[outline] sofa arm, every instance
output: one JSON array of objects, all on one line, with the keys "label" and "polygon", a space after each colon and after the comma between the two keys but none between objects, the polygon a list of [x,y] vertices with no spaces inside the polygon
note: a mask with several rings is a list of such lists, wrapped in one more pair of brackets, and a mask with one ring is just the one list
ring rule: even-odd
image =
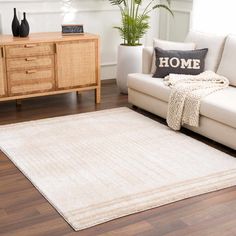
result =
[{"label": "sofa arm", "polygon": [[142,63],[142,73],[146,74],[150,74],[151,72],[152,63],[153,55],[153,51],[154,53],[153,47],[145,47],[144,49],[143,47]]}]

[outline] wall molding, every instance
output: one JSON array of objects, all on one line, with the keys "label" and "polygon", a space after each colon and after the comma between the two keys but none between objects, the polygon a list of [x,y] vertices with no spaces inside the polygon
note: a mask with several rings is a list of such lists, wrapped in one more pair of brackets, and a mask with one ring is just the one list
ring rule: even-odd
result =
[{"label": "wall molding", "polygon": [[[106,8],[102,9],[78,9],[70,11],[71,10],[65,11],[61,10],[59,11],[27,11],[27,14],[30,15],[45,15],[50,14],[48,15],[53,14],[65,14],[76,13],[80,13],[97,12],[104,12],[119,11],[119,9],[115,9],[111,8],[112,9]],[[24,13],[20,11],[19,11],[20,14]]]},{"label": "wall molding", "polygon": [[107,63],[102,63],[101,66],[104,67],[117,66],[117,62],[105,62]]},{"label": "wall molding", "polygon": [[[174,12],[179,13],[189,15],[189,21],[191,18],[191,10],[187,9],[176,8],[172,8],[173,13],[176,13]],[[167,20],[166,18],[167,23],[166,38],[168,40],[170,40],[170,21],[172,16],[168,15],[167,16]]]},{"label": "wall molding", "polygon": [[[161,27],[159,32],[161,32],[159,34],[162,39],[168,40],[181,41],[185,38],[186,34],[186,30],[189,26],[191,21],[192,9],[192,0],[173,0],[171,3],[171,9],[176,17],[172,18],[172,16],[166,12],[162,12],[160,19],[161,21]],[[173,23],[176,27],[180,27],[182,26],[184,30],[179,33],[175,29],[173,32]],[[161,0],[162,3],[165,0]]]}]

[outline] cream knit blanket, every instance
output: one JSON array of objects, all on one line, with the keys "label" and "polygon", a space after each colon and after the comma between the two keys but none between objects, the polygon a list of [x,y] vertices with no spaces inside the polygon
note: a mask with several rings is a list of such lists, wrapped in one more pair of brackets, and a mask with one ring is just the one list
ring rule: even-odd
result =
[{"label": "cream knit blanket", "polygon": [[199,127],[200,105],[201,99],[206,96],[212,93],[225,88],[228,87],[229,83],[228,79],[215,73],[211,71],[207,71],[195,76],[189,75],[171,74],[164,78],[164,83],[170,87],[171,87],[171,93],[169,99],[168,109],[167,116],[167,120],[168,126],[175,130],[180,130],[181,126],[185,124],[196,127]]}]

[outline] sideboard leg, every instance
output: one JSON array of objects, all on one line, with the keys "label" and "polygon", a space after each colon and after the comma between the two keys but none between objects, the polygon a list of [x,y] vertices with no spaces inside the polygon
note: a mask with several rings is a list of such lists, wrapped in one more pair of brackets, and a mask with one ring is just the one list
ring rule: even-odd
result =
[{"label": "sideboard leg", "polygon": [[76,94],[79,99],[82,95],[81,92],[77,91],[76,90]]},{"label": "sideboard leg", "polygon": [[16,106],[18,107],[22,105],[22,101],[20,100],[16,100]]},{"label": "sideboard leg", "polygon": [[77,91],[76,92],[77,101],[80,102],[82,98],[82,96],[81,92]]},{"label": "sideboard leg", "polygon": [[95,91],[95,100],[96,104],[99,104],[101,101],[101,91],[100,87],[98,88],[96,88]]}]

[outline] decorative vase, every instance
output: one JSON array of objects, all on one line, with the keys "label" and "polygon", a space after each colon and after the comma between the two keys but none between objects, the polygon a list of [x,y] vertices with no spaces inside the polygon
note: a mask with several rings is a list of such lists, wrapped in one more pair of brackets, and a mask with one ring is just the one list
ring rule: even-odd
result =
[{"label": "decorative vase", "polygon": [[143,47],[142,45],[138,46],[130,46],[120,45],[118,49],[117,76],[117,84],[119,89],[121,93],[128,94],[127,79],[128,74],[133,73],[141,73],[142,71],[142,53]]},{"label": "decorative vase", "polygon": [[18,37],[19,35],[19,30],[20,26],[17,16],[16,12],[16,8],[14,8],[14,16],[12,22],[12,33],[14,37]]},{"label": "decorative vase", "polygon": [[23,12],[23,19],[24,23],[26,26],[26,27],[29,35],[30,29],[29,24],[26,18],[26,14],[27,13]]},{"label": "decorative vase", "polygon": [[19,32],[20,30],[20,37],[27,37],[29,34],[29,27],[28,22],[23,19],[21,22],[20,28]]}]

